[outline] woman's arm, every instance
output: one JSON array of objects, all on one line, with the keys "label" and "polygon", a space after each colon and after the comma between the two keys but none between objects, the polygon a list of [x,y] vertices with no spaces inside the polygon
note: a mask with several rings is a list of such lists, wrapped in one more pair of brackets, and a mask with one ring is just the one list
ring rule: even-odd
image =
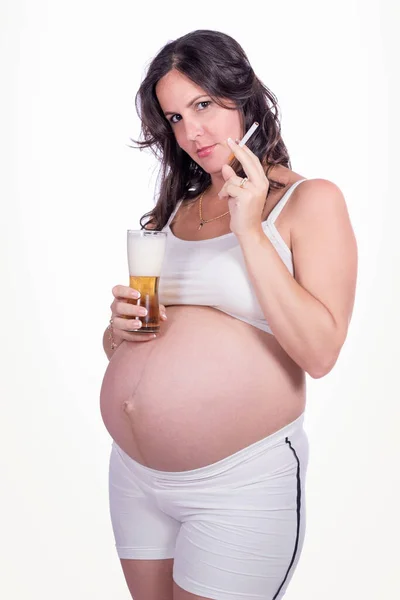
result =
[{"label": "woman's arm", "polygon": [[354,304],[357,273],[357,246],[343,194],[335,184],[322,178],[303,182],[293,193],[290,202],[290,221],[294,224],[291,231],[294,277],[289,272],[260,225],[259,235],[251,235],[239,238],[247,269],[257,297],[266,319],[277,340],[290,357],[314,378],[323,377],[334,367],[345,340]]}]

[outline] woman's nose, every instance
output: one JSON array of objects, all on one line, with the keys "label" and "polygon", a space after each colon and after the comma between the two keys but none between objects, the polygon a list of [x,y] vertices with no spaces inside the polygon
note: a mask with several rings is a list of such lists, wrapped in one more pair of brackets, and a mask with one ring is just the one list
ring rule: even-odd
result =
[{"label": "woman's nose", "polygon": [[203,135],[204,131],[202,126],[201,125],[199,121],[191,119],[193,120],[187,121],[186,122],[185,127],[185,131],[186,137],[188,141],[195,141],[197,137]]}]

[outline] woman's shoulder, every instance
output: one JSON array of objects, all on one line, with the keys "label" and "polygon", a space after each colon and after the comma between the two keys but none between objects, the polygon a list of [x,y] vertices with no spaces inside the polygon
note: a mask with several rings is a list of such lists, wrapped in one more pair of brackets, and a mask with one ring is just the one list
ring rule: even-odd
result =
[{"label": "woman's shoulder", "polygon": [[271,172],[273,179],[284,185],[280,195],[284,195],[295,183],[302,182],[300,186],[298,184],[291,195],[290,206],[300,205],[299,209],[304,205],[310,202],[310,198],[314,198],[326,194],[330,196],[344,197],[338,185],[328,179],[320,178],[309,178],[283,166],[279,166],[279,170]]},{"label": "woman's shoulder", "polygon": [[293,236],[295,236],[297,231],[300,235],[309,228],[311,223],[322,230],[328,222],[333,227],[338,223],[342,223],[343,227],[349,220],[349,215],[346,201],[343,193],[337,184],[327,179],[321,178],[306,179],[295,188],[291,196],[287,216],[290,223],[290,228]]},{"label": "woman's shoulder", "polygon": [[332,215],[341,213],[342,217],[347,211],[344,195],[338,186],[332,181],[322,178],[309,178],[284,167],[279,170],[279,175],[273,178],[285,185],[282,189],[273,191],[270,201],[271,205],[267,209],[268,214],[278,204],[294,185],[298,183],[291,192],[285,203],[285,210],[280,212],[279,224],[282,229],[290,231],[290,238],[298,231],[311,220],[320,221],[332,219]]},{"label": "woman's shoulder", "polygon": [[[291,204],[294,210],[303,211],[305,210],[313,204],[320,204],[322,207],[325,202],[345,202],[344,196],[338,185],[328,179],[320,178],[303,178],[302,184],[297,186],[293,192],[293,197]],[[293,183],[294,183],[302,179],[296,179]]]}]

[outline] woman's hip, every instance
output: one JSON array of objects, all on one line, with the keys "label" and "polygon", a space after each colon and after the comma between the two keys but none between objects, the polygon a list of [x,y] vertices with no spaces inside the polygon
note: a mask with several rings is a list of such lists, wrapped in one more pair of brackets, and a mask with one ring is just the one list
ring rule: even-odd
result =
[{"label": "woman's hip", "polygon": [[[303,426],[304,420],[304,412],[297,419],[270,435],[214,463],[194,469],[181,471],[163,471],[154,469],[139,463],[126,454],[114,441],[113,448],[120,456],[126,468],[145,491],[158,498],[179,497],[179,493],[196,494],[237,494],[240,489],[243,496],[249,491],[273,489],[277,486],[296,486],[304,480],[308,464],[308,439]],[[272,492],[271,503],[274,495]]]}]

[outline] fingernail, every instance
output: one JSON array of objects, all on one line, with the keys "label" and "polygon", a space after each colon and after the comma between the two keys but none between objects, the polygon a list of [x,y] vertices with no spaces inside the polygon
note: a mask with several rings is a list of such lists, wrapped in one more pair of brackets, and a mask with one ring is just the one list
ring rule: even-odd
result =
[{"label": "fingernail", "polygon": [[229,137],[228,136],[227,141],[228,143],[233,144],[233,140]]},{"label": "fingernail", "polygon": [[162,313],[162,317],[165,319],[167,319],[167,315],[164,313]]},{"label": "fingernail", "polygon": [[140,292],[136,291],[137,290],[132,290],[131,295],[136,299],[140,298],[141,296]]}]

